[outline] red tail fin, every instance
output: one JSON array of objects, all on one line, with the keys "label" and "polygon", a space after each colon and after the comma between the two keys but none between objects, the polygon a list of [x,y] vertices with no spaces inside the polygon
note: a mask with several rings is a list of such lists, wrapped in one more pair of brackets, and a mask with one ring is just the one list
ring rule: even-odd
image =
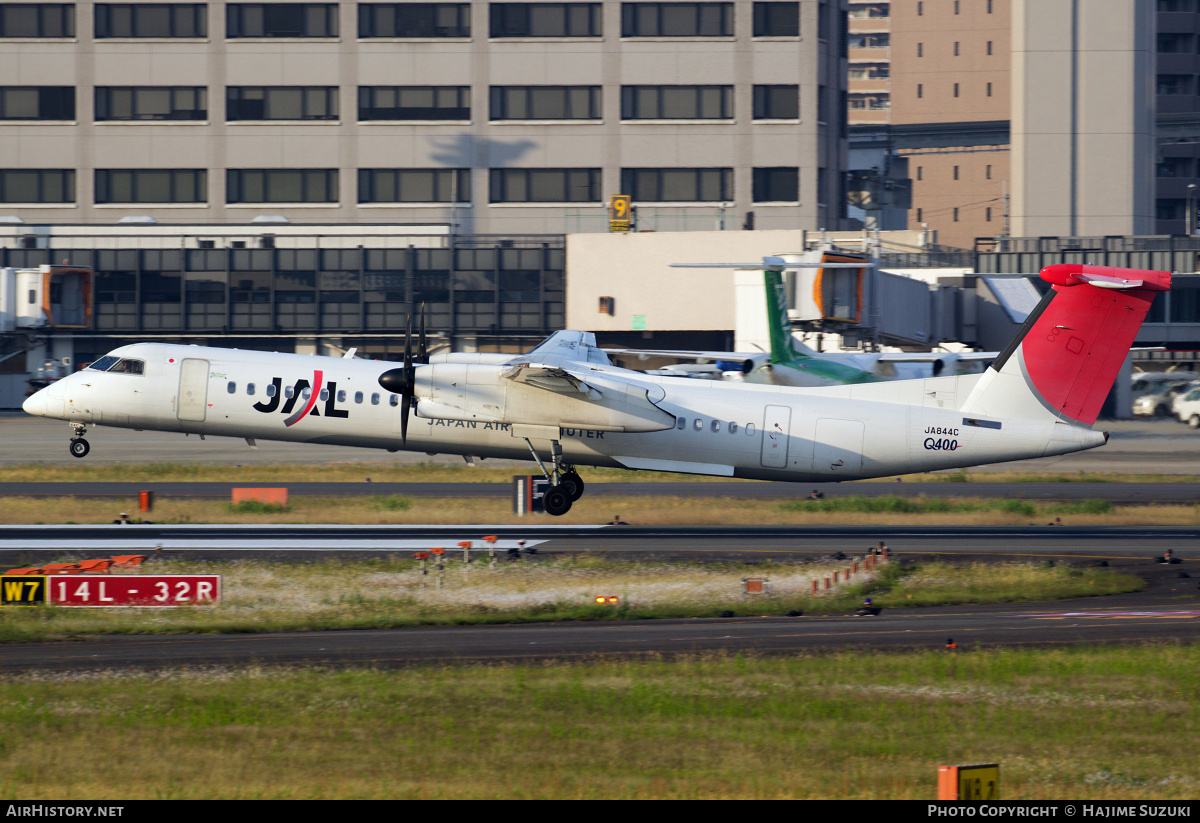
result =
[{"label": "red tail fin", "polygon": [[[1094,422],[1152,302],[1155,293],[1170,289],[1171,273],[1163,271],[1137,270],[1077,264],[1062,264],[1045,267],[1040,276],[1054,286],[989,370],[995,379],[983,379],[963,408],[1015,416],[1031,416],[1030,399],[1058,418],[1090,426]],[[1018,374],[1031,396],[1016,391]]]}]

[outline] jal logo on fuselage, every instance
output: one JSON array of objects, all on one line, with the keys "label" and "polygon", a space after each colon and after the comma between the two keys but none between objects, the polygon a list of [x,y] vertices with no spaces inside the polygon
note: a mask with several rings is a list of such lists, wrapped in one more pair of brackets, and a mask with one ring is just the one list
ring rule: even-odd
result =
[{"label": "jal logo on fuselage", "polygon": [[[274,390],[266,400],[252,405],[255,410],[264,413],[272,413],[277,411],[288,416],[284,423],[287,428],[293,426],[307,415],[331,418],[345,418],[349,416],[348,410],[336,408],[337,396],[336,381],[329,381],[327,385],[323,385],[324,376],[322,371],[315,369],[311,385],[308,379],[300,378],[291,388],[291,395],[284,398],[283,377],[273,377],[271,383]],[[317,402],[325,388],[324,412],[318,412]]]}]

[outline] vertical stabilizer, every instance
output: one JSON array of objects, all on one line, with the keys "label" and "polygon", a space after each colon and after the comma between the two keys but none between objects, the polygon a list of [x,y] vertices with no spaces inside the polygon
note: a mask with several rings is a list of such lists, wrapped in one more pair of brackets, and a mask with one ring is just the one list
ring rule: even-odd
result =
[{"label": "vertical stabilizer", "polygon": [[780,270],[764,270],[766,305],[770,344],[770,363],[774,365],[783,364],[788,365],[797,362],[801,357],[794,347],[789,316],[786,292]]},{"label": "vertical stabilizer", "polygon": [[1072,424],[1093,425],[1157,292],[1170,289],[1171,273],[1163,271],[1139,270],[1077,264],[1059,264],[1042,268],[1041,277],[1053,285],[1008,345],[992,363],[962,407],[964,412],[986,416],[1031,419],[1050,417]]}]

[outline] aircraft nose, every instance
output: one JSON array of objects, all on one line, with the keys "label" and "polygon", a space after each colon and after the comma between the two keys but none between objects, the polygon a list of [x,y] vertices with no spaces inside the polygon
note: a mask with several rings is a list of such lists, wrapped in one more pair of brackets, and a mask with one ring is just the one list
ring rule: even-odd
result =
[{"label": "aircraft nose", "polygon": [[47,400],[45,388],[36,392],[25,400],[22,407],[25,412],[31,415],[40,416],[44,416],[47,410]]}]

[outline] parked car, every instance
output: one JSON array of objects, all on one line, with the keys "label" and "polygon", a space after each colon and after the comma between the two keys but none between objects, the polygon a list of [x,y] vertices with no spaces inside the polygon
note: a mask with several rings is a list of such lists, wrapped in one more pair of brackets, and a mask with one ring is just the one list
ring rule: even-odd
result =
[{"label": "parked car", "polygon": [[1200,379],[1200,375],[1193,371],[1182,370],[1167,372],[1136,372],[1131,375],[1131,393],[1133,398],[1149,393],[1164,383],[1176,383],[1182,381],[1194,381]]},{"label": "parked car", "polygon": [[1188,391],[1180,392],[1172,402],[1172,412],[1179,420],[1186,423],[1194,429],[1200,429],[1200,385],[1193,385]]},{"label": "parked car", "polygon": [[1167,417],[1173,413],[1172,403],[1177,396],[1193,385],[1193,381],[1187,380],[1180,380],[1171,382],[1163,382],[1151,391],[1136,398],[1133,403],[1133,415],[1138,416]]}]

